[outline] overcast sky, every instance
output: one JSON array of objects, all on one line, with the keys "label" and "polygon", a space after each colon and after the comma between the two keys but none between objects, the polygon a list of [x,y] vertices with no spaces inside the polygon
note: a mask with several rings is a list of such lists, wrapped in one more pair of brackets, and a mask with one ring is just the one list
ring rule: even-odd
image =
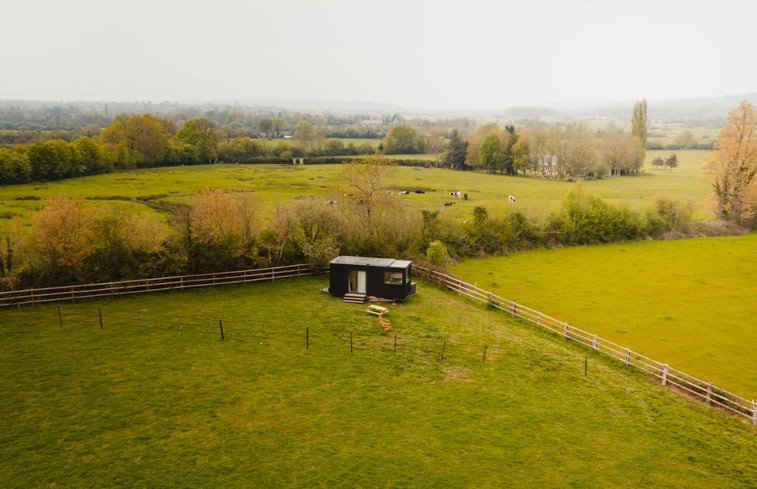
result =
[{"label": "overcast sky", "polygon": [[0,99],[176,101],[302,99],[357,100],[391,103],[414,108],[463,109],[497,109],[518,105],[544,105],[564,102],[611,101],[728,95],[757,91],[756,36],[757,0],[638,0],[630,1],[532,0],[512,1],[458,0],[453,1],[389,0],[268,0],[264,1],[198,0],[8,0],[0,11]]}]

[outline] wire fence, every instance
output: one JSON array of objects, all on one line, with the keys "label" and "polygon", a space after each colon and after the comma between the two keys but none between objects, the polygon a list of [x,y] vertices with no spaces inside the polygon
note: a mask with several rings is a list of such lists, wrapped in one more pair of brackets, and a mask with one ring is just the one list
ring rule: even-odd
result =
[{"label": "wire fence", "polygon": [[[505,341],[491,342],[460,341],[441,333],[415,334],[397,334],[393,332],[378,331],[371,316],[371,327],[366,328],[361,325],[345,327],[283,323],[270,324],[231,312],[222,318],[197,308],[188,308],[183,316],[152,309],[125,310],[121,307],[70,305],[64,303],[35,309],[31,312],[20,311],[18,317],[19,326],[35,326],[46,325],[67,335],[74,332],[87,334],[99,330],[116,331],[119,345],[128,337],[141,336],[163,342],[170,338],[186,338],[203,342],[231,342],[244,348],[260,348],[277,349],[286,354],[308,351],[321,355],[362,354],[377,358],[395,358],[406,365],[446,367],[468,369],[485,368],[507,373],[528,371],[576,379],[590,375],[589,355],[524,347],[520,344]],[[23,328],[18,334],[26,334],[30,329]]]},{"label": "wire fence", "polygon": [[299,277],[322,273],[323,269],[316,269],[304,263],[286,266],[258,269],[176,276],[102,283],[29,289],[0,292],[0,308],[66,301],[73,301],[92,298],[112,297],[134,294],[188,289],[233,284],[239,284]]},{"label": "wire fence", "polygon": [[[718,407],[747,418],[757,426],[757,404],[733,393],[634,351],[518,303],[501,297],[449,275],[414,264],[416,275],[469,298],[486,303],[491,307],[527,321],[553,333],[620,361],[626,365],[643,371],[657,379],[665,386],[669,386],[711,406]],[[287,266],[216,273],[163,277],[159,278],[0,292],[0,308],[66,301],[74,302],[81,299],[111,297],[135,294],[188,289],[233,284],[240,284],[308,276],[323,273],[323,269],[316,269],[304,264]],[[486,348],[491,356],[500,347],[483,345],[482,361],[486,362]],[[440,357],[444,358],[447,342],[437,338],[436,343],[441,342]],[[356,337],[350,332],[352,349],[356,348]],[[59,324],[63,324],[60,306],[57,310]],[[219,319],[219,334],[223,336],[223,322]],[[98,309],[100,326],[103,327],[102,313]],[[140,313],[136,316],[140,325],[144,321]],[[448,348],[459,349],[463,346],[450,344]],[[394,337],[395,342],[408,340]],[[184,324],[178,324],[180,332]]]},{"label": "wire fence", "polygon": [[553,333],[619,360],[626,365],[643,371],[659,380],[662,385],[671,387],[711,406],[718,407],[751,420],[752,424],[757,425],[757,404],[733,393],[681,371],[617,344],[523,305],[496,295],[491,292],[465,282],[455,277],[414,264],[416,275],[474,300],[486,303],[491,307],[527,321]]}]

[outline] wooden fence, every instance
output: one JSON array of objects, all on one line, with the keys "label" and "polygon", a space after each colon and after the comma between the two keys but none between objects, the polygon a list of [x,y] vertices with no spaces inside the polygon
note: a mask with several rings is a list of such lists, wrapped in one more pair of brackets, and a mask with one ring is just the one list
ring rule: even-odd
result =
[{"label": "wooden fence", "polygon": [[719,407],[737,415],[750,419],[753,424],[757,425],[757,404],[705,381],[697,378],[617,344],[580,329],[510,300],[498,296],[490,292],[451,276],[414,264],[414,272],[419,276],[472,299],[487,303],[492,307],[504,311],[512,316],[523,319],[563,337],[610,356],[622,362],[626,365],[643,371],[659,380],[663,386],[670,386],[711,406]]},{"label": "wooden fence", "polygon": [[111,297],[134,294],[187,289],[232,284],[240,284],[305,276],[321,273],[323,270],[316,270],[305,264],[298,264],[271,268],[189,275],[93,284],[53,287],[0,292],[0,308],[6,307],[38,304],[50,302],[71,301],[93,298]]}]

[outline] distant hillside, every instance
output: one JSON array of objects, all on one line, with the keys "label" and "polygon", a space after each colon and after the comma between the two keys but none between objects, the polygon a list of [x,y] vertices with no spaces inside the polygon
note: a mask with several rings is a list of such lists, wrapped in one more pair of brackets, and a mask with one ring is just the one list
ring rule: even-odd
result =
[{"label": "distant hillside", "polygon": [[[714,97],[658,100],[648,99],[648,116],[650,120],[656,120],[698,122],[708,122],[724,118],[728,111],[738,105],[741,100],[745,99],[757,104],[757,91],[752,93]],[[584,104],[566,105],[555,107],[509,107],[504,110],[504,116],[515,119],[532,118],[550,118],[595,117],[624,119],[629,117],[634,101],[593,104]]]}]

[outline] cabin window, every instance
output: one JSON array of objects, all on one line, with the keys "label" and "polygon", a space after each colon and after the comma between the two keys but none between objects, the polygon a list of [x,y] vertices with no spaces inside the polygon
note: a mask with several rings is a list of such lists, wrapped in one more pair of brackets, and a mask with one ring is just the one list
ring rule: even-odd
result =
[{"label": "cabin window", "polygon": [[397,272],[385,271],[384,276],[385,283],[390,284],[404,284],[404,278],[402,271]]}]

